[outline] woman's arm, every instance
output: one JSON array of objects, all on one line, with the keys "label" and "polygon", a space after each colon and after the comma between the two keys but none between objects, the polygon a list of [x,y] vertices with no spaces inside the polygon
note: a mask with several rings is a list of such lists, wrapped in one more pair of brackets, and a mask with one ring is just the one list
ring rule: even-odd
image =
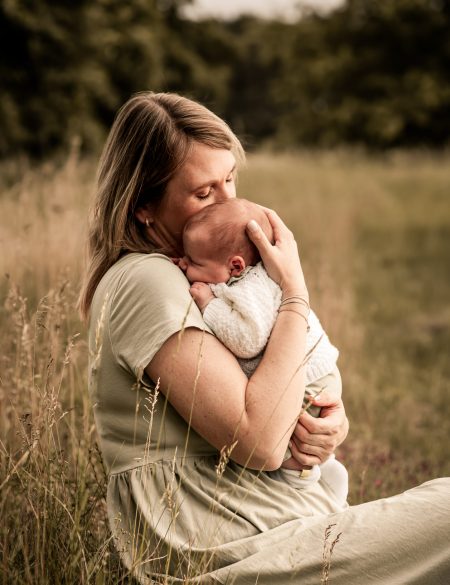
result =
[{"label": "woman's arm", "polygon": [[[262,360],[253,376],[248,380],[240,368],[234,356],[217,339],[194,328],[186,329],[180,337],[177,333],[167,340],[146,368],[147,372],[154,381],[160,379],[160,387],[176,410],[197,432],[218,449],[235,444],[231,458],[242,465],[257,469],[274,469],[280,466],[289,440],[296,424],[304,393],[304,372],[300,364],[305,348],[306,322],[303,316],[288,310],[279,313]],[[285,296],[296,295],[308,296],[293,235],[273,212],[268,214],[275,233],[275,243],[273,247],[258,226],[249,235],[258,247],[269,274],[281,287]]]}]

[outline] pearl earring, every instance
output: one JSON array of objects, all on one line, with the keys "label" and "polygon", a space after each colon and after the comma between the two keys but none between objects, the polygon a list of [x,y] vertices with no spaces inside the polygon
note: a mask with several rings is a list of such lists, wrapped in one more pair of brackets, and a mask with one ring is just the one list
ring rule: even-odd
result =
[{"label": "pearl earring", "polygon": [[147,228],[150,227],[150,222],[148,217],[147,219],[146,217],[145,222]]}]

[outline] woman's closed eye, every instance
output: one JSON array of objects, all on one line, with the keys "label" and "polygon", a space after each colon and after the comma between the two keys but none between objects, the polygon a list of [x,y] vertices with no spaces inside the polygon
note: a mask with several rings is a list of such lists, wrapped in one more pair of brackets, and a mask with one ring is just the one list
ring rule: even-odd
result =
[{"label": "woman's closed eye", "polygon": [[197,199],[204,200],[202,199],[206,199],[211,196],[213,190],[212,186],[207,192],[203,192],[199,193],[196,194]]},{"label": "woman's closed eye", "polygon": [[[215,185],[211,185],[205,190],[199,192],[195,194],[196,198],[201,200],[206,199],[212,195],[215,189]],[[235,179],[234,174],[234,170],[225,180],[226,184],[231,184],[233,183]]]}]

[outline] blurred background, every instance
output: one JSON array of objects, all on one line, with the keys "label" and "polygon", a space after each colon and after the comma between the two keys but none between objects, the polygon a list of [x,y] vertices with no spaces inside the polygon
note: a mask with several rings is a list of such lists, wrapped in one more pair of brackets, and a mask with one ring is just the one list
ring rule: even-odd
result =
[{"label": "blurred background", "polygon": [[83,151],[98,149],[118,107],[133,93],[145,89],[182,92],[203,102],[228,121],[251,149],[267,143],[279,147],[357,144],[379,149],[408,146],[446,146],[450,128],[450,4],[445,0],[385,0],[373,3],[367,0],[283,0],[237,0],[217,3],[213,0],[80,0],[73,2],[2,0],[0,10],[1,89],[0,94],[0,155],[9,157],[21,153],[45,157],[79,137]]},{"label": "blurred background", "polygon": [[203,102],[232,126],[249,153],[247,165],[239,173],[238,194],[276,209],[296,234],[313,307],[340,353],[339,361],[351,431],[338,454],[350,471],[350,504],[355,504],[397,493],[434,477],[450,474],[450,153],[450,3],[446,0],[191,0],[33,0],[0,0],[0,507],[0,582],[10,585],[61,583],[131,583],[115,557],[105,515],[106,480],[98,450],[87,384],[86,325],[79,320],[75,306],[83,267],[88,212],[94,191],[97,159],[117,109],[136,91],[176,91]]}]

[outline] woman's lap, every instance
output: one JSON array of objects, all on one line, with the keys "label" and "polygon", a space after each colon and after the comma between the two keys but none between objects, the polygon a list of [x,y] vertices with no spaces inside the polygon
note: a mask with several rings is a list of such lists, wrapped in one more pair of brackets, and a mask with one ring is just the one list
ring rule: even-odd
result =
[{"label": "woman's lap", "polygon": [[235,583],[241,585],[260,585],[298,583],[302,585],[315,585],[321,582],[322,574],[330,560],[330,583],[337,585],[383,584],[392,585],[448,585],[450,581],[450,478],[442,478],[428,482],[399,495],[349,508],[345,511],[317,518],[306,525],[299,523],[298,531],[289,539],[279,541],[230,567],[222,569],[216,573],[218,583]]},{"label": "woman's lap", "polygon": [[[215,542],[216,546],[208,548],[205,541],[188,552],[184,546],[176,553],[172,550],[172,561],[181,554],[169,571],[172,575],[164,581],[169,584],[184,583],[258,585],[285,585],[292,583],[311,585],[319,584],[330,560],[330,582],[334,585],[386,584],[447,585],[450,581],[450,477],[433,480],[396,496],[351,507],[339,512],[325,513],[317,509],[315,513],[282,519],[279,524],[265,525],[245,537],[238,529],[230,540],[231,530],[214,531],[222,544]],[[143,583],[151,583],[149,560],[141,559],[146,569],[140,575]],[[206,527],[193,510],[194,521],[202,532]],[[190,569],[186,572],[185,557],[190,556]],[[183,509],[182,505],[177,520],[182,522]],[[241,513],[247,508],[242,501]],[[264,509],[271,504],[265,499]],[[275,507],[277,498],[274,493],[273,502]],[[282,508],[278,508],[276,513],[282,513]]]}]

